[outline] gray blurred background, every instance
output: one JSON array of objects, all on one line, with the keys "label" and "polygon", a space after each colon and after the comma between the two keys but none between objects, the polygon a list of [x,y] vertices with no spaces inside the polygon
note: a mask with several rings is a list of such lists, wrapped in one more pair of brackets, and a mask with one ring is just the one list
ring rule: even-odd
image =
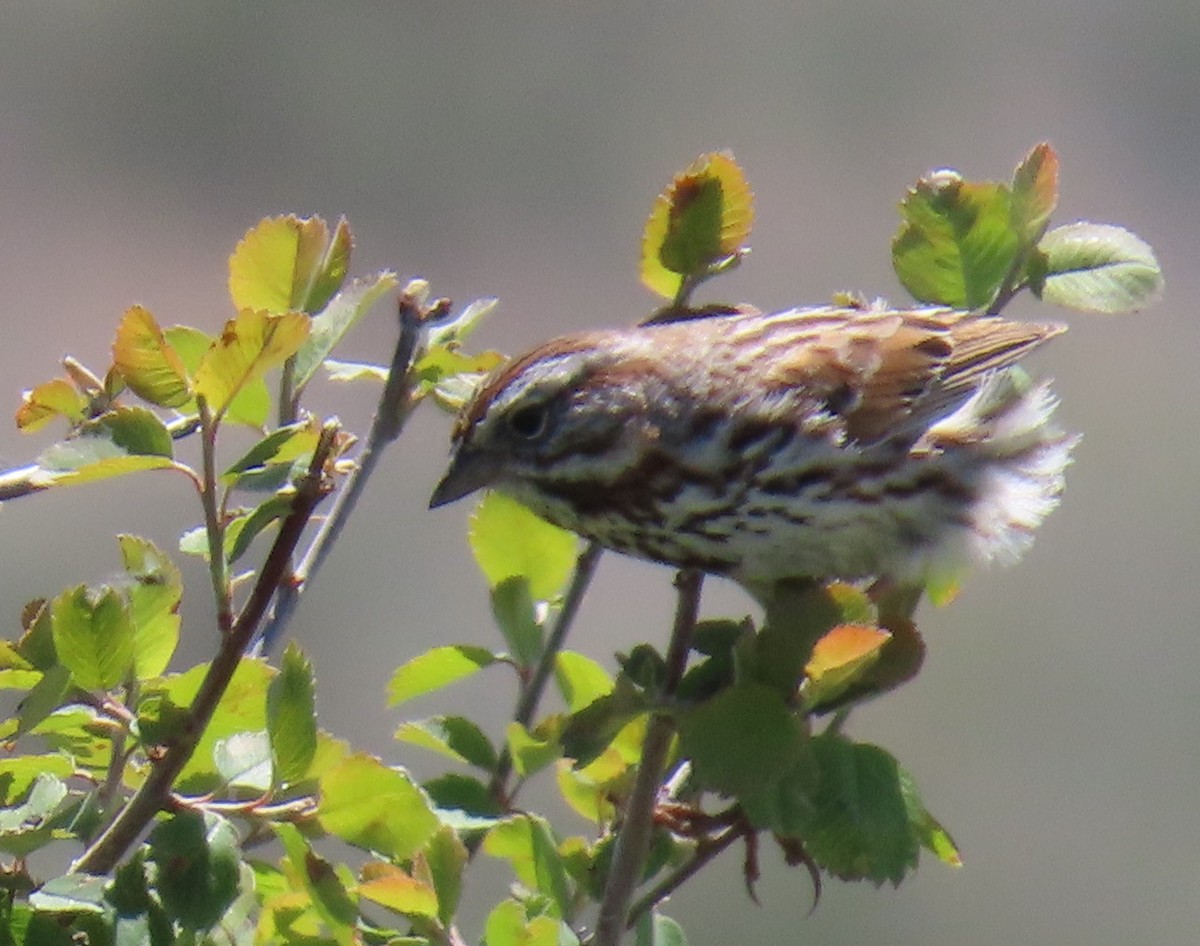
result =
[{"label": "gray blurred background", "polygon": [[[967,866],[957,872],[929,859],[898,891],[830,882],[813,917],[808,880],[766,854],[758,908],[741,891],[739,855],[730,854],[668,905],[698,944],[741,942],[1052,944],[1196,943],[1200,926],[1200,723],[1196,488],[1200,275],[1194,234],[1200,211],[1200,4],[1193,0],[1011,0],[989,4],[956,0],[798,3],[7,3],[0,15],[0,273],[8,330],[0,361],[8,410],[68,352],[102,370],[118,314],[136,300],[160,318],[216,329],[229,314],[224,266],[236,239],[262,215],[288,211],[350,216],[359,243],[352,270],[421,275],[459,302],[493,294],[503,301],[480,340],[511,352],[561,330],[634,321],[654,303],[635,278],[640,229],[657,189],[702,150],[733,148],[759,196],[753,258],[719,290],[765,308],[824,301],[838,288],[904,298],[888,263],[897,201],[920,173],[949,164],[974,177],[1004,177],[1034,142],[1052,140],[1064,168],[1058,223],[1083,218],[1126,225],[1152,242],[1166,271],[1167,297],[1149,312],[1119,319],[1071,315],[1072,331],[1038,358],[1036,368],[1056,376],[1063,421],[1085,434],[1063,503],[1020,566],[973,575],[953,607],[923,614],[930,657],[917,681],[853,716],[850,732],[896,752],[961,846]],[[390,457],[292,629],[316,665],[323,725],[425,774],[438,766],[390,740],[401,713],[381,709],[392,667],[435,642],[497,640],[464,536],[467,505],[429,513],[424,506],[443,460],[448,420],[430,409]],[[10,503],[4,511],[3,605],[11,637],[23,601],[118,569],[115,531],[143,533],[169,548],[199,516],[182,479],[155,474]],[[571,643],[602,661],[639,639],[664,640],[672,602],[666,569],[608,558]],[[505,711],[511,682],[497,674],[408,711]],[[186,662],[212,651],[202,569],[186,561]],[[364,429],[375,390],[318,386],[308,405]],[[384,359],[392,344],[392,314],[383,307],[349,339],[343,358]],[[0,455],[8,466],[29,461],[51,438],[22,436],[0,427]],[[750,608],[735,588],[710,583],[707,611],[737,616]],[[468,914],[468,936],[501,888],[493,870]],[[1023,301],[1012,312],[1046,319],[1064,315]]]}]

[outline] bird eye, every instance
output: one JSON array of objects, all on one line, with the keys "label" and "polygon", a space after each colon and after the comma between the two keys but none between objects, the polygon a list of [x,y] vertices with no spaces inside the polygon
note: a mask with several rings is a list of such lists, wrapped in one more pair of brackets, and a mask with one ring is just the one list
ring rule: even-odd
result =
[{"label": "bird eye", "polygon": [[546,429],[548,418],[547,405],[543,404],[524,406],[508,416],[508,427],[519,437],[526,440],[533,440],[541,436]]}]

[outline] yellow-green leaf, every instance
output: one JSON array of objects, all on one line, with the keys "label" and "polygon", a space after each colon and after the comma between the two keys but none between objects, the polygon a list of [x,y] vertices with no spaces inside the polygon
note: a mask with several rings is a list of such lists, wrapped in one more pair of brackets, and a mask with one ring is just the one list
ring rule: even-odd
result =
[{"label": "yellow-green leaf", "polygon": [[730,153],[718,152],[703,155],[674,179],[671,184],[657,199],[644,229],[641,262],[641,278],[644,285],[665,298],[674,298],[686,277],[703,275],[718,263],[739,253],[748,237],[753,221],[753,196],[740,167]]},{"label": "yellow-green leaf", "polygon": [[360,896],[399,914],[432,918],[438,915],[437,895],[432,887],[418,880],[394,865],[382,862],[369,862],[363,866],[358,892]]},{"label": "yellow-green leaf", "polygon": [[145,539],[130,535],[119,535],[118,539],[126,571],[135,582],[129,590],[130,617],[134,626],[134,673],[141,680],[158,676],[165,672],[179,639],[180,620],[179,609],[183,588],[182,579],[178,569],[154,544]]},{"label": "yellow-green leaf", "polygon": [[1032,246],[1041,238],[1058,201],[1059,162],[1056,153],[1048,143],[1041,143],[1035,147],[1016,169],[1012,186],[1012,204],[1011,211],[1012,225],[1025,247]]},{"label": "yellow-green leaf", "polygon": [[113,588],[90,589],[84,585],[61,593],[51,604],[52,631],[56,652],[79,686],[95,690],[109,689],[124,681],[133,664],[135,635],[126,600]]},{"label": "yellow-green leaf", "polygon": [[130,389],[150,403],[166,407],[180,407],[190,399],[190,381],[183,361],[167,340],[152,314],[143,307],[135,305],[127,310],[118,326],[112,349],[114,366]]},{"label": "yellow-green leaf", "polygon": [[245,309],[226,324],[224,331],[202,358],[195,374],[194,389],[196,395],[204,397],[214,414],[221,415],[236,395],[248,384],[260,378],[269,370],[280,365],[295,353],[308,337],[311,319],[299,311],[275,316],[264,310]]},{"label": "yellow-green leaf", "polygon": [[561,591],[575,563],[579,540],[574,535],[543,520],[516,501],[494,491],[485,495],[476,508],[470,522],[469,541],[474,555],[490,586],[494,588],[510,578],[527,577],[531,596],[537,600],[548,600]]},{"label": "yellow-green leaf", "polygon": [[319,312],[340,287],[346,275],[353,241],[346,220],[340,220],[332,236],[325,221],[319,217],[305,218],[289,215],[264,219],[247,232],[236,248],[229,261],[229,290],[236,308],[264,310],[277,315],[293,311]]},{"label": "yellow-green leaf", "polygon": [[[258,378],[243,386],[230,403],[225,413],[226,420],[260,429],[267,421],[270,410],[270,393],[264,379]],[[205,333],[192,327],[176,325],[164,330],[164,337],[180,356],[190,376],[194,376],[203,358],[213,345],[213,339]],[[193,398],[179,408],[183,412],[194,413],[197,409]]]},{"label": "yellow-green leaf", "polygon": [[21,406],[16,413],[16,425],[22,432],[34,432],[54,418],[63,417],[72,422],[79,422],[86,416],[89,400],[66,378],[56,378],[23,392]]},{"label": "yellow-green leaf", "polygon": [[377,759],[361,754],[355,754],[324,774],[320,780],[319,821],[326,830],[351,843],[394,859],[404,859],[412,856],[437,830],[439,823],[424,795],[404,772],[386,766]]},{"label": "yellow-green leaf", "polygon": [[868,625],[842,624],[832,629],[817,642],[805,669],[807,681],[806,699],[810,706],[828,702],[844,692],[878,661],[881,650],[891,638],[891,634],[884,629]]}]

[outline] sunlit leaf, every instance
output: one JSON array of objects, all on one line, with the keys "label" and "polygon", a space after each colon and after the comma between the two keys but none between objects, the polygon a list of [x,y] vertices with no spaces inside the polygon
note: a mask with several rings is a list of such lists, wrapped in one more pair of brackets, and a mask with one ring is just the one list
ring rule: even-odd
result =
[{"label": "sunlit leaf", "polygon": [[387,380],[389,371],[386,366],[364,363],[342,361],[326,358],[322,363],[328,375],[329,381],[347,383],[365,380],[383,383]]},{"label": "sunlit leaf", "polygon": [[134,673],[140,680],[158,676],[165,671],[178,643],[180,626],[179,608],[183,590],[182,578],[176,566],[150,541],[131,535],[119,535],[118,540],[126,572],[134,581],[128,590],[129,612],[134,628]]},{"label": "sunlit leaf", "polygon": [[574,886],[562,862],[551,827],[543,818],[530,815],[522,815],[505,820],[491,829],[484,840],[483,851],[489,855],[507,861],[522,884],[551,898],[561,916],[568,914],[574,890]]},{"label": "sunlit leaf", "polygon": [[414,873],[419,877],[427,878],[436,891],[438,906],[438,917],[444,925],[450,924],[456,914],[462,889],[463,873],[469,861],[469,855],[466,847],[455,831],[448,826],[442,826],[422,851],[418,852],[415,861]]},{"label": "sunlit leaf", "polygon": [[262,731],[236,733],[216,742],[213,751],[213,763],[227,785],[261,793],[270,789],[275,780],[273,769],[271,743],[267,733]]},{"label": "sunlit leaf", "polygon": [[311,663],[294,643],[289,643],[281,660],[279,672],[271,682],[267,694],[267,729],[270,739],[270,749],[274,762],[276,779],[283,785],[297,781],[306,775],[315,755],[317,743],[315,692],[313,669]]},{"label": "sunlit leaf", "polygon": [[[362,941],[356,934],[355,927],[359,913],[356,895],[351,893],[353,879],[345,867],[337,867],[316,853],[295,825],[288,823],[277,823],[272,826],[287,855],[282,865],[292,887],[307,894],[307,901],[304,905],[313,907],[319,923],[314,923],[301,942],[309,940],[321,933],[321,943],[332,941],[340,946],[356,946]],[[293,917],[288,922],[289,933],[302,932],[296,929],[298,918]]]},{"label": "sunlit leaf", "polygon": [[71,422],[80,422],[86,415],[90,400],[73,384],[65,378],[56,378],[23,392],[21,405],[16,414],[16,426],[24,432],[34,432],[55,418],[62,417]]},{"label": "sunlit leaf", "polygon": [[558,729],[555,720],[549,718],[531,730],[515,721],[509,723],[506,729],[506,740],[513,763],[514,770],[523,777],[530,776],[554,763],[563,755]]},{"label": "sunlit leaf", "polygon": [[899,769],[899,785],[904,798],[910,824],[921,845],[948,866],[961,867],[963,862],[957,846],[948,832],[928,811],[921,800],[911,776],[905,770]]},{"label": "sunlit leaf", "polygon": [[370,279],[356,280],[330,300],[313,318],[309,337],[296,354],[295,379],[297,389],[302,389],[316,372],[318,368],[346,334],[377,301],[396,287],[398,281],[394,274],[385,271]]},{"label": "sunlit leaf", "polygon": [[888,631],[871,625],[842,624],[835,627],[817,641],[805,670],[807,681],[805,696],[809,705],[817,705],[834,699],[848,689],[870,668],[879,660],[881,650],[892,638]]},{"label": "sunlit leaf", "polygon": [[214,414],[221,415],[236,395],[247,385],[260,378],[269,370],[280,365],[297,351],[307,338],[311,319],[300,311],[276,315],[263,310],[242,309],[235,318],[228,321],[221,335],[203,356],[195,373],[193,389],[198,397],[204,397]]},{"label": "sunlit leaf", "polygon": [[355,754],[333,769],[325,773],[320,780],[319,820],[326,830],[351,843],[395,859],[408,858],[425,843],[438,827],[438,820],[424,795],[404,772],[386,766],[378,760],[362,754]]},{"label": "sunlit leaf", "polygon": [[357,890],[360,896],[397,913],[405,915],[432,918],[438,915],[438,898],[434,889],[393,865],[381,862],[368,862],[363,868]]},{"label": "sunlit leaf", "polygon": [[473,674],[479,670],[496,662],[496,655],[482,647],[467,645],[449,645],[433,648],[411,659],[396,670],[388,686],[388,705],[393,707],[418,696],[435,691]]},{"label": "sunlit leaf", "polygon": [[[266,423],[270,410],[271,398],[265,379],[260,377],[243,386],[228,406],[225,415],[226,420],[258,428]],[[164,336],[181,358],[190,376],[194,376],[202,360],[214,344],[214,340],[204,332],[189,326],[174,326],[164,330]],[[178,409],[186,413],[195,413],[197,409],[194,399],[191,399]]]},{"label": "sunlit leaf", "polygon": [[591,658],[574,651],[564,650],[556,654],[555,676],[561,694],[569,712],[577,712],[596,700],[612,691],[613,683],[611,676],[602,666]]},{"label": "sunlit leaf", "polygon": [[182,359],[167,340],[152,314],[143,307],[135,305],[127,310],[118,326],[112,349],[114,366],[130,389],[148,402],[165,407],[179,407],[187,403],[191,397],[189,377]]},{"label": "sunlit leaf", "polygon": [[517,502],[499,493],[489,492],[480,501],[471,517],[469,541],[476,560],[492,588],[513,577],[527,577],[532,598],[543,600],[551,598],[562,589],[575,563],[580,541],[573,534],[541,519]]},{"label": "sunlit leaf", "polygon": [[41,755],[0,756],[0,796],[4,805],[14,805],[24,800],[40,776],[51,776],[61,779],[70,778],[75,771],[71,759],[61,754],[50,753]]},{"label": "sunlit leaf", "polygon": [[1045,274],[1040,296],[1046,301],[1072,308],[1112,314],[1134,311],[1155,301],[1161,293],[1163,284],[1161,271],[1152,248],[1136,235],[1120,227],[1082,222],[1056,228],[1045,235],[1037,246],[1045,260]]},{"label": "sunlit leaf", "polygon": [[941,171],[919,181],[908,193],[900,207],[904,222],[892,242],[893,267],[907,290],[919,301],[963,308],[978,308],[990,302],[1012,266],[1020,247],[1017,233],[1013,230],[1011,194],[1007,185],[996,182],[967,182],[954,171]]},{"label": "sunlit leaf", "polygon": [[513,576],[502,581],[492,589],[490,597],[493,616],[517,664],[522,667],[530,667],[537,663],[543,651],[542,627],[538,620],[538,609],[531,595],[529,578],[522,576]]},{"label": "sunlit leaf", "polygon": [[347,223],[343,217],[332,236],[325,221],[319,217],[305,218],[289,215],[263,219],[241,239],[229,261],[229,289],[235,308],[264,310],[276,314],[298,311],[318,313],[340,287],[346,275],[353,242]]},{"label": "sunlit leaf", "polygon": [[674,178],[671,184],[657,199],[644,229],[641,259],[641,278],[644,285],[665,298],[674,298],[686,277],[704,275],[715,265],[738,254],[749,235],[753,220],[753,197],[741,169],[730,153],[704,154]]},{"label": "sunlit leaf", "polygon": [[498,758],[495,748],[479,726],[471,720],[462,716],[438,716],[429,719],[410,721],[401,724],[396,733],[396,738],[405,742],[435,751],[457,761],[475,766],[489,772],[495,768]]},{"label": "sunlit leaf", "polygon": [[290,465],[300,458],[310,455],[319,440],[321,427],[315,418],[309,417],[304,420],[280,428],[272,432],[257,443],[238,460],[227,468],[221,476],[221,482],[226,485],[240,484],[246,477],[261,473],[270,467],[285,464]]},{"label": "sunlit leaf", "polygon": [[94,589],[82,585],[58,595],[50,605],[53,637],[57,654],[78,685],[86,689],[103,690],[111,688],[124,681],[133,666],[135,633],[126,600],[116,589],[105,587]]}]

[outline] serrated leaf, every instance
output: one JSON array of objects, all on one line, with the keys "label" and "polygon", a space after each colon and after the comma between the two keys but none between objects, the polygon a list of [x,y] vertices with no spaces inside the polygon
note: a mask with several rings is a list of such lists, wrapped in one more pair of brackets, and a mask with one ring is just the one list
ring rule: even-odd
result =
[{"label": "serrated leaf", "polygon": [[29,903],[35,910],[51,913],[74,913],[78,912],[103,913],[108,909],[105,899],[105,888],[108,882],[106,878],[83,874],[67,874],[48,881],[30,895]]},{"label": "serrated leaf", "polygon": [[961,867],[963,863],[958,848],[949,833],[930,813],[923,805],[911,776],[905,770],[899,769],[900,788],[904,798],[910,824],[921,845],[948,866]]},{"label": "serrated leaf", "polygon": [[267,728],[277,781],[281,784],[288,784],[298,781],[306,775],[316,753],[317,735],[314,676],[311,663],[293,641],[285,650],[278,673],[269,686],[267,694]]},{"label": "serrated leaf", "polygon": [[706,787],[725,795],[739,797],[759,790],[782,776],[793,765],[804,738],[798,722],[777,690],[757,684],[739,684],[679,714],[680,752],[692,761],[697,780]]},{"label": "serrated leaf", "polygon": [[75,485],[151,469],[169,469],[174,467],[172,439],[164,424],[153,412],[141,407],[123,407],[110,410],[81,428],[78,436],[53,445],[42,453],[37,462],[38,469],[32,476],[32,481],[41,486]]},{"label": "serrated leaf", "polygon": [[229,786],[244,788],[259,793],[267,792],[274,783],[271,743],[267,733],[263,731],[237,733],[217,741],[213,749],[213,761],[217,771]]},{"label": "serrated leaf", "polygon": [[464,716],[439,716],[428,719],[404,722],[395,733],[397,739],[438,752],[457,761],[472,765],[489,772],[497,766],[498,756],[491,742],[476,723]]},{"label": "serrated leaf", "polygon": [[243,236],[229,260],[229,290],[236,309],[259,309],[278,314],[295,311],[318,313],[340,287],[347,272],[353,241],[345,218],[340,220],[332,237],[325,221],[321,217],[304,218],[289,215],[263,219]]},{"label": "serrated leaf", "polygon": [[74,767],[71,759],[62,754],[50,753],[46,754],[0,757],[0,797],[3,805],[14,805],[24,800],[39,777],[46,776],[66,780],[74,774]]},{"label": "serrated leaf", "polygon": [[1035,147],[1016,169],[1013,179],[1011,213],[1012,226],[1024,247],[1035,245],[1045,231],[1050,218],[1058,203],[1059,162],[1056,153],[1048,143],[1041,143]]},{"label": "serrated leaf", "polygon": [[167,913],[185,928],[198,931],[211,928],[219,922],[238,894],[240,860],[237,833],[225,819],[209,812],[183,811],[159,824],[151,833],[149,840],[149,858],[156,866],[156,890]]},{"label": "serrated leaf", "polygon": [[404,859],[412,856],[437,830],[439,823],[424,795],[404,772],[383,765],[378,759],[356,753],[321,777],[318,817],[324,829],[348,842],[394,859]]},{"label": "serrated leaf", "polygon": [[552,719],[544,721],[532,730],[514,721],[509,723],[506,729],[506,740],[513,763],[514,770],[522,777],[528,777],[556,762],[563,754],[558,731],[548,731],[557,729]]},{"label": "serrated leaf", "polygon": [[535,599],[548,600],[561,591],[575,563],[579,542],[576,536],[541,519],[519,503],[499,493],[489,492],[481,499],[471,518],[468,538],[473,553],[490,586],[495,587],[507,579],[524,576],[528,579],[530,592]]},{"label": "serrated leaf", "polygon": [[382,383],[387,381],[389,370],[386,366],[364,363],[341,361],[326,357],[322,363],[327,373],[329,380],[333,382],[348,383],[366,380]]},{"label": "serrated leaf", "polygon": [[368,862],[363,868],[357,890],[359,895],[394,912],[408,916],[432,918],[438,915],[438,896],[430,885],[423,883],[394,865],[380,862]]},{"label": "serrated leaf", "polygon": [[114,687],[125,680],[133,666],[135,633],[126,600],[115,589],[106,587],[94,590],[82,585],[58,595],[50,605],[53,637],[57,654],[77,684],[85,689],[104,690]]},{"label": "serrated leaf", "polygon": [[[303,906],[312,905],[320,922],[313,925],[309,939],[319,933],[325,934],[323,942],[330,938],[340,946],[354,946],[361,941],[355,934],[355,925],[359,914],[356,898],[350,894],[348,879],[334,865],[314,852],[297,827],[289,823],[277,823],[273,826],[287,856],[282,865],[292,887],[307,894],[308,900]],[[328,931],[320,929],[322,923]]]},{"label": "serrated leaf", "polygon": [[16,413],[16,426],[22,431],[28,433],[35,432],[57,417],[62,417],[73,423],[81,422],[86,416],[90,400],[65,378],[56,378],[23,392],[21,406]]},{"label": "serrated leaf", "polygon": [[461,895],[463,874],[469,861],[468,850],[455,831],[444,825],[433,837],[428,844],[416,857],[414,874],[428,880],[435,890],[438,904],[438,919],[445,925],[449,925],[456,914]]},{"label": "serrated leaf", "polygon": [[70,670],[60,664],[48,668],[20,703],[18,709],[16,736],[29,732],[52,713],[62,706],[71,682]]},{"label": "serrated leaf", "polygon": [[426,781],[422,787],[438,809],[438,815],[441,822],[457,831],[475,831],[486,830],[497,822],[502,812],[497,800],[486,783],[476,777],[451,772]]},{"label": "serrated leaf", "polygon": [[204,397],[214,415],[221,415],[240,391],[295,354],[308,337],[311,318],[300,311],[272,315],[264,310],[242,309],[235,318],[228,321],[221,335],[203,356],[194,374],[193,390],[197,397]]},{"label": "serrated leaf", "polygon": [[[274,495],[263,501],[247,515],[235,516],[227,525],[225,536],[225,552],[227,560],[231,563],[236,562],[248,549],[254,539],[278,520],[285,518],[291,511],[294,499],[294,492],[288,491]],[[189,551],[207,559],[208,551],[206,534],[202,532],[203,543],[198,547],[189,545]]]},{"label": "serrated leaf", "polygon": [[421,695],[435,691],[473,674],[479,670],[496,662],[496,656],[486,648],[468,645],[449,645],[433,648],[411,659],[397,669],[388,685],[388,705],[392,707]]},{"label": "serrated leaf", "polygon": [[753,197],[742,171],[730,153],[704,154],[677,176],[656,201],[643,233],[641,264],[641,280],[650,290],[668,299],[675,298],[685,278],[706,275],[714,265],[742,250],[753,223]]},{"label": "serrated leaf", "polygon": [[318,368],[346,334],[378,300],[396,287],[398,283],[396,275],[385,271],[368,280],[356,280],[330,300],[313,318],[309,337],[296,354],[295,379],[297,390],[302,390],[316,372]]},{"label": "serrated leaf", "polygon": [[900,209],[904,220],[892,243],[893,266],[902,284],[918,301],[962,308],[979,308],[990,302],[1012,266],[1019,250],[1019,238],[1012,225],[1012,200],[1008,186],[998,182],[966,182],[954,172],[944,171],[919,181],[906,195]]},{"label": "serrated leaf", "polygon": [[569,915],[574,886],[564,866],[550,825],[539,816],[523,815],[505,820],[491,829],[484,839],[483,850],[490,856],[507,861],[522,884],[550,898],[557,909],[556,916]]},{"label": "serrated leaf", "polygon": [[112,351],[114,366],[130,389],[145,400],[162,407],[179,407],[191,400],[190,381],[183,360],[167,340],[152,314],[143,307],[135,305],[127,310],[119,323]]},{"label": "serrated leaf", "polygon": [[1116,226],[1080,222],[1056,228],[1045,235],[1037,247],[1045,257],[1045,274],[1040,297],[1046,301],[1072,308],[1110,314],[1119,314],[1134,311],[1155,301],[1161,293],[1163,284],[1161,270],[1151,247],[1135,234]]},{"label": "serrated leaf", "polygon": [[181,619],[179,613],[183,589],[182,577],[174,564],[150,541],[131,535],[119,535],[118,540],[126,572],[134,581],[128,590],[129,614],[134,627],[134,672],[137,678],[143,680],[161,675],[166,669],[178,643]]}]

